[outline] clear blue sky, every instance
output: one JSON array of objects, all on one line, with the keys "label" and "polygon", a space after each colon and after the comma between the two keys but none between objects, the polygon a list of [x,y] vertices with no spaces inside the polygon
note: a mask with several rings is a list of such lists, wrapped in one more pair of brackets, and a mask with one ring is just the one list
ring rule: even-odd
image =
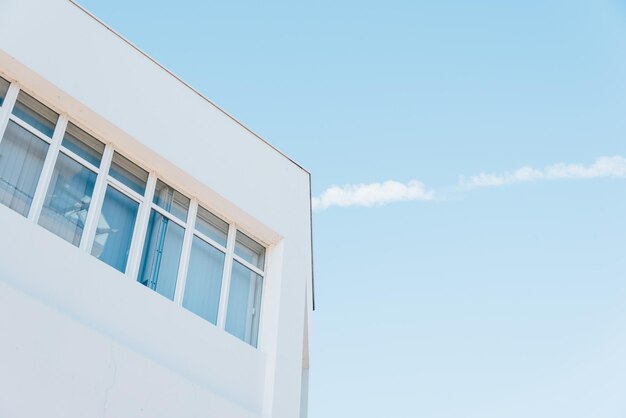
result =
[{"label": "clear blue sky", "polygon": [[[380,417],[469,418],[625,418],[626,410],[626,170],[618,157],[607,170],[598,157],[626,156],[626,0],[433,1],[322,1],[308,2],[230,1],[80,0],[86,8],[313,173],[313,192],[317,197],[330,187],[417,179],[433,197],[371,206],[331,206],[314,214],[317,311],[313,319],[310,418]],[[470,187],[479,173],[493,173],[490,187]],[[541,170],[530,182],[514,171],[526,165]],[[559,176],[551,166],[558,163],[583,165],[566,167]],[[469,179],[470,186],[459,186],[459,175]]]}]

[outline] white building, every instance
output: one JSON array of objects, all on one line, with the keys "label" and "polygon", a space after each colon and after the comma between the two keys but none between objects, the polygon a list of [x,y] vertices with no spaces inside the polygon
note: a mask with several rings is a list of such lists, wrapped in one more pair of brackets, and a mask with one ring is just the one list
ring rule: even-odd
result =
[{"label": "white building", "polygon": [[69,0],[0,0],[0,303],[0,417],[118,418],[135,417],[293,418],[306,416],[308,369],[308,331],[313,303],[310,195],[310,177],[306,171]]}]

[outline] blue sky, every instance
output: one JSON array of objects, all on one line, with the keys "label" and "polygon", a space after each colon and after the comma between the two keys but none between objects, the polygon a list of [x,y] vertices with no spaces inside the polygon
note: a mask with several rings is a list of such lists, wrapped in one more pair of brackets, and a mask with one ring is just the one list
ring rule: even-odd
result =
[{"label": "blue sky", "polygon": [[82,5],[313,173],[313,194],[319,197],[334,185],[334,195],[314,215],[317,308],[312,337],[310,417],[541,418],[623,418],[626,413],[626,159],[626,84],[626,4],[623,0],[502,2],[498,1],[329,1],[307,2],[242,1],[238,2],[81,0]]}]

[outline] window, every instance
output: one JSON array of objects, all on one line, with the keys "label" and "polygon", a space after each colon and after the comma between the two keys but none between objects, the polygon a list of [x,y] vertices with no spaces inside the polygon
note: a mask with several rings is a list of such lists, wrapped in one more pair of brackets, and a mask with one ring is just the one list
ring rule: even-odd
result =
[{"label": "window", "polygon": [[112,160],[105,195],[91,249],[91,254],[118,270],[122,272],[126,271],[130,251],[134,233],[139,207],[148,177],[149,173],[115,151]]},{"label": "window", "polygon": [[144,194],[149,173],[125,157],[116,152],[112,161],[109,175],[120,183],[136,193],[140,195]]},{"label": "window", "polygon": [[237,237],[235,245],[235,255],[232,268],[225,330],[256,347],[257,342],[259,325],[261,296],[263,281],[263,272],[265,256],[265,248],[254,240],[237,230]]},{"label": "window", "polygon": [[70,122],[63,138],[61,151],[57,159],[39,219],[39,224],[77,247],[80,243],[90,206],[98,169],[105,145]]},{"label": "window", "polygon": [[47,152],[49,144],[16,123],[10,120],[0,143],[0,202],[24,216],[28,216]]},{"label": "window", "polygon": [[144,247],[140,272],[137,280],[141,283],[171,300],[174,299],[177,278],[184,236],[184,223],[187,217],[190,199],[159,180],[156,186]]},{"label": "window", "polygon": [[139,206],[139,203],[134,200],[110,185],[108,184],[91,252],[91,254],[101,260],[122,272],[126,271],[131,242]]},{"label": "window", "polygon": [[266,248],[261,244],[181,192],[138,165],[99,139],[14,85],[15,94],[6,95],[11,84],[0,77],[0,120],[6,121],[4,132],[0,131],[0,203],[36,223],[71,244],[86,252],[207,321],[255,347],[258,341],[261,303],[265,273]]},{"label": "window", "polygon": [[207,210],[199,206],[195,226],[198,235],[204,235],[206,239],[215,241],[220,247],[225,248],[227,244],[227,240],[229,229],[229,224],[222,220]]},{"label": "window", "polygon": [[238,231],[235,246],[235,254],[258,269],[263,270],[265,259],[265,248],[261,245],[246,235]]},{"label": "window", "polygon": [[24,216],[29,215],[35,194],[49,148],[52,135],[54,131],[59,115],[24,92],[20,92],[13,108],[13,115],[9,117],[9,122],[0,143],[0,202]]},{"label": "window", "polygon": [[183,301],[183,306],[189,310],[206,319],[212,323],[217,325],[217,320],[223,273],[225,262],[226,247],[229,225],[202,207],[198,207],[198,212],[195,224],[196,229],[194,233]]},{"label": "window", "polygon": [[0,77],[0,106],[2,106],[4,102],[10,83],[6,80],[4,78]]},{"label": "window", "polygon": [[100,165],[105,146],[104,144],[92,136],[70,122],[67,127],[62,142],[62,146],[67,150],[78,156],[98,169]]},{"label": "window", "polygon": [[157,181],[153,199],[153,203],[157,206],[172,214],[180,220],[185,221],[187,217],[190,203],[190,199],[186,197],[160,180]]},{"label": "window", "polygon": [[29,125],[50,138],[52,137],[59,115],[55,112],[32,97],[22,91],[20,91],[13,109],[13,114]]}]

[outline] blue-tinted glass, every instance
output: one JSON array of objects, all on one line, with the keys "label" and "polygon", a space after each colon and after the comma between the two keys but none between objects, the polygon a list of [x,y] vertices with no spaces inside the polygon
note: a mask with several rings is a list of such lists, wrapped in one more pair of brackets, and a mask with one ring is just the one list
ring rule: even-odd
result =
[{"label": "blue-tinted glass", "polygon": [[40,176],[49,145],[34,135],[13,122],[9,122],[0,145],[0,202],[24,216],[28,215],[32,201]]},{"label": "blue-tinted glass", "polygon": [[125,273],[134,228],[136,220],[139,204],[114,188],[108,185],[102,208],[92,249],[91,254],[120,271]]},{"label": "blue-tinted glass", "polygon": [[71,123],[68,124],[62,143],[63,146],[92,164],[97,167],[100,165],[100,162],[105,146],[104,144]]},{"label": "blue-tinted glass", "polygon": [[264,269],[265,253],[265,247],[239,231],[237,231],[235,249],[235,254],[256,267],[262,270]]},{"label": "blue-tinted glass", "polygon": [[187,214],[190,202],[190,199],[158,179],[155,190],[153,202],[170,213],[174,215],[183,221],[187,221]]},{"label": "blue-tinted glass", "polygon": [[144,170],[126,158],[116,152],[113,157],[110,169],[110,175],[139,194],[143,195],[148,177],[148,172]]},{"label": "blue-tinted glass", "polygon": [[96,179],[96,174],[60,152],[55,167],[39,220],[39,224],[77,247],[81,239]]},{"label": "blue-tinted glass", "polygon": [[183,306],[191,311],[216,325],[225,255],[223,253],[194,235],[184,293]]},{"label": "blue-tinted glass", "polygon": [[139,276],[138,281],[148,287],[156,291],[169,299],[173,300],[184,234],[184,229],[156,211],[152,210],[147,231]]},{"label": "blue-tinted glass", "polygon": [[219,244],[226,247],[228,231],[229,225],[225,222],[207,210],[199,206],[197,216],[195,227],[198,231],[217,242]]},{"label": "blue-tinted glass", "polygon": [[234,260],[232,270],[227,309],[227,313],[225,329],[231,334],[256,347],[258,337],[258,333],[262,287],[263,278],[238,262]]},{"label": "blue-tinted glass", "polygon": [[12,112],[16,116],[49,137],[52,137],[58,118],[58,114],[29,95],[20,90],[20,92]]},{"label": "blue-tinted glass", "polygon": [[6,80],[0,77],[0,106],[2,106],[8,90],[10,83]]}]

